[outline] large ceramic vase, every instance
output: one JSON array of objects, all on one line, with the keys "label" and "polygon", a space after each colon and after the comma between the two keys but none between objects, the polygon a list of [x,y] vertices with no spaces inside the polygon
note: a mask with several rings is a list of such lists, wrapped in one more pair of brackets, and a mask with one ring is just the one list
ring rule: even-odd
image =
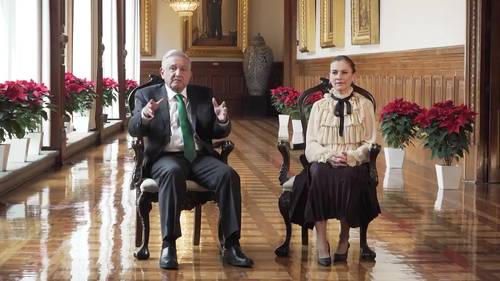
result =
[{"label": "large ceramic vase", "polygon": [[265,43],[264,38],[259,34],[254,37],[244,52],[243,69],[247,87],[250,96],[262,96],[265,94],[269,77],[273,62],[273,56],[272,51]]}]

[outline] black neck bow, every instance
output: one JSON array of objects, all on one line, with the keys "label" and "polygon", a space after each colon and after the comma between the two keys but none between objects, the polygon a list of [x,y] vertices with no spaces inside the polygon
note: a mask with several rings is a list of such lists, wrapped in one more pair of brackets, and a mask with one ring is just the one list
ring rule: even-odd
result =
[{"label": "black neck bow", "polygon": [[352,113],[352,106],[349,100],[353,96],[352,92],[350,95],[345,98],[338,98],[333,95],[332,94],[333,99],[337,101],[337,103],[334,110],[334,115],[340,118],[339,135],[339,136],[343,137],[344,127],[344,109],[346,106],[346,114],[349,115]]}]

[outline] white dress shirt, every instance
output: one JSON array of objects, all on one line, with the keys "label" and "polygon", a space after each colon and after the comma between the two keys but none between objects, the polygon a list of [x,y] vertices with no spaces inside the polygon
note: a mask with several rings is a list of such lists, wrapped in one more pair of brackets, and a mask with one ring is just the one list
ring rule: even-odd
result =
[{"label": "white dress shirt", "polygon": [[[182,133],[179,120],[178,111],[178,102],[176,97],[177,93],[171,89],[165,84],[166,89],[167,91],[169,107],[170,125],[171,134],[170,138],[170,142],[166,146],[164,151],[175,152],[183,151],[184,144],[183,143]],[[188,114],[188,118],[191,118],[190,111],[191,113],[191,108],[188,100],[187,99],[187,93],[186,88],[180,93],[183,96],[184,102],[186,106],[186,110]],[[152,118],[146,118],[145,113],[144,115],[144,108],[141,114],[144,124],[148,124]],[[199,147],[195,139],[195,144],[196,150],[199,150]],[[192,120],[189,120],[192,127]]]}]

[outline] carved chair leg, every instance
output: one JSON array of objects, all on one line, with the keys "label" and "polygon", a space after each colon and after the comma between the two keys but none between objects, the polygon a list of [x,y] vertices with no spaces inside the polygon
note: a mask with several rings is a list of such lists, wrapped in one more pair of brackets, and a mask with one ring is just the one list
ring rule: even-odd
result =
[{"label": "carved chair leg", "polygon": [[194,228],[193,241],[193,245],[197,246],[200,244],[200,240],[201,222],[201,210],[202,206],[199,204],[195,207],[194,222]]},{"label": "carved chair leg", "polygon": [[360,225],[360,259],[363,260],[370,261],[374,261],[376,257],[376,253],[368,246],[367,239],[367,235],[368,223]]},{"label": "carved chair leg", "polygon": [[[135,247],[139,247],[142,245],[143,235],[142,237],[143,231],[143,226],[141,217],[139,212],[139,208],[137,204],[136,209],[136,228],[135,243]],[[139,200],[141,193],[139,189],[137,187],[136,192],[137,203]]]},{"label": "carved chair leg", "polygon": [[284,221],[286,228],[286,234],[285,241],[279,247],[275,249],[275,254],[280,257],[283,257],[288,256],[289,252],[289,248],[292,231],[291,223],[289,219],[289,215],[290,199],[291,193],[288,191],[284,191],[281,195],[278,202],[279,206],[279,209]]},{"label": "carved chair leg", "polygon": [[307,246],[308,244],[308,228],[303,226],[301,228],[302,244],[303,246]]},{"label": "carved chair leg", "polygon": [[143,239],[142,244],[139,249],[134,255],[137,259],[142,260],[148,259],[150,257],[150,253],[148,248],[149,240],[150,228],[149,213],[152,207],[152,194],[145,192],[147,193],[142,193],[138,199],[138,212],[141,219],[143,232],[142,235]]}]

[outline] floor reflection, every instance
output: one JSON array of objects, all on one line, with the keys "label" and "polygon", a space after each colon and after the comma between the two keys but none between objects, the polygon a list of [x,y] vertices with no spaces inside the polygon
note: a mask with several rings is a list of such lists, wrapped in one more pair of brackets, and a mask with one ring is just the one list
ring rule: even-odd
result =
[{"label": "floor reflection", "polygon": [[[59,170],[50,172],[0,197],[0,280],[209,280],[496,280],[500,279],[500,185],[477,186],[465,183],[459,190],[439,191],[434,178],[428,176],[432,171],[407,162],[404,169],[384,171],[384,164],[380,162],[381,183],[378,189],[382,213],[369,227],[369,242],[377,252],[377,263],[359,262],[359,229],[351,229],[348,263],[325,268],[318,265],[314,233],[309,231],[309,246],[301,246],[300,227],[293,226],[290,258],[277,258],[272,250],[282,241],[285,229],[276,204],[280,191],[276,176],[280,162],[275,146],[277,125],[271,121],[235,121],[231,140],[237,145],[229,161],[240,174],[242,185],[243,211],[242,218],[243,226],[241,243],[245,250],[257,263],[252,270],[223,266],[220,260],[217,236],[218,209],[215,204],[203,205],[201,246],[192,246],[193,212],[183,212],[181,219],[183,236],[178,240],[180,271],[165,271],[158,268],[158,260],[161,244],[158,212],[156,203],[151,213],[151,258],[145,262],[133,259],[135,231],[135,191],[130,190],[130,178],[133,168],[133,156],[130,150],[130,139],[125,133],[72,158]],[[339,226],[337,221],[329,221],[328,226],[329,239],[333,250],[338,240]],[[300,171],[300,164],[295,156],[291,162],[293,171]]]}]

